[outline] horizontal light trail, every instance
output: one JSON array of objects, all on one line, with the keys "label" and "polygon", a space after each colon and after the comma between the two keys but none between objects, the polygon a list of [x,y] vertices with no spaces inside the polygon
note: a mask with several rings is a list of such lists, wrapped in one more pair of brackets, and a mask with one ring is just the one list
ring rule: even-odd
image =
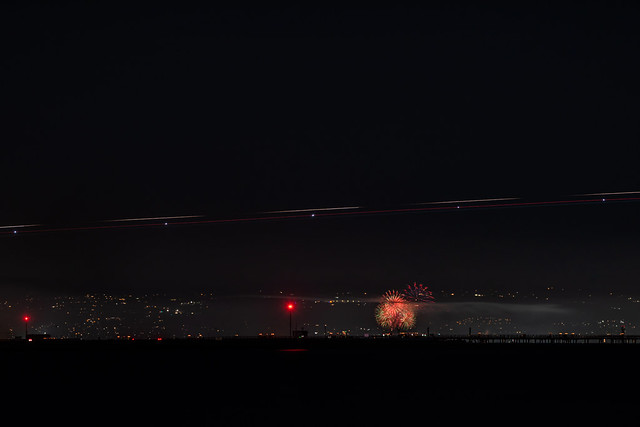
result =
[{"label": "horizontal light trail", "polygon": [[640,194],[640,191],[626,191],[624,192],[613,192],[593,193],[578,194],[575,196],[592,196],[597,195],[601,196],[610,195],[623,195],[636,194]]},{"label": "horizontal light trail", "polygon": [[[315,210],[301,210],[297,213],[285,215],[270,215],[215,219],[199,219],[172,221],[168,223],[168,217],[148,217],[146,221],[155,220],[155,222],[134,221],[130,223],[118,223],[110,222],[109,224],[61,227],[39,228],[36,224],[24,225],[22,229],[16,230],[19,226],[2,226],[6,231],[0,231],[0,235],[51,232],[115,229],[150,227],[163,227],[181,225],[195,225],[285,220],[318,218],[325,217],[340,217],[360,215],[415,213],[435,211],[472,210],[495,208],[533,207],[583,204],[597,204],[630,201],[640,201],[640,197],[617,197],[608,199],[600,197],[563,200],[520,202],[499,202],[499,200],[520,200],[516,198],[495,199],[497,203],[469,204],[454,204],[450,203],[433,206],[387,209],[326,210],[319,212]],[[177,216],[172,218],[184,219],[201,217],[203,216]]]},{"label": "horizontal light trail", "polygon": [[0,229],[13,229],[17,228],[34,227],[40,226],[42,224],[23,224],[21,225],[12,225],[0,226]]},{"label": "horizontal light trail", "polygon": [[[56,232],[66,231],[76,231],[93,230],[116,229],[135,228],[150,227],[165,227],[169,225],[184,225],[207,224],[245,222],[249,222],[265,220],[282,219],[306,218],[310,215],[286,215],[282,216],[272,216],[237,218],[219,219],[201,220],[164,222],[146,223],[120,224],[96,225],[57,227],[35,229],[21,230],[20,233]],[[0,234],[15,234],[16,229],[12,231],[0,231]]]},{"label": "horizontal light trail", "polygon": [[268,211],[263,213],[291,213],[310,212],[327,211],[350,210],[360,209],[360,206],[348,206],[346,207],[337,207],[309,209],[282,210],[276,211]]},{"label": "horizontal light trail", "polygon": [[[499,203],[465,205],[428,207],[420,208],[410,208],[388,209],[373,210],[350,212],[315,214],[316,217],[327,216],[366,214],[416,212],[436,211],[451,210],[489,208],[527,207],[541,206],[562,205],[593,203],[602,203],[606,199],[599,198],[595,199],[565,200],[547,201],[525,202]],[[608,199],[609,202],[620,201],[639,201],[640,197],[633,198],[622,198]]]},{"label": "horizontal light trail", "polygon": [[420,203],[416,203],[413,205],[423,205],[446,204],[451,204],[472,203],[479,202],[496,201],[517,200],[520,198],[488,198],[484,199],[472,199],[468,200],[446,201],[428,202]]},{"label": "horizontal light trail", "polygon": [[171,216],[149,217],[133,218],[119,219],[105,220],[105,222],[128,222],[139,221],[162,220],[180,219],[193,218],[202,217],[205,215],[184,215],[180,216]]}]

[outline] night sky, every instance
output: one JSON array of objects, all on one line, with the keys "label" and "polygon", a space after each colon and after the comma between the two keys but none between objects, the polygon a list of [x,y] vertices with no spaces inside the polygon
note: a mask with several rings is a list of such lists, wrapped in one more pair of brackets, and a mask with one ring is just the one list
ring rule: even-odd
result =
[{"label": "night sky", "polygon": [[640,191],[639,6],[632,2],[446,2],[393,2],[387,6],[218,4],[80,2],[6,2],[0,6],[1,133],[0,180],[2,191],[0,226],[40,224],[0,236],[0,289],[51,293],[181,291],[200,290],[222,294],[283,293],[319,295],[345,291],[379,293],[417,281],[434,289],[506,288],[527,291],[553,285],[571,290],[637,290],[640,285],[640,201],[619,202],[321,216],[214,223],[77,230],[124,218],[195,215],[204,220],[266,217],[270,211],[353,206],[386,211],[417,207],[416,203],[485,198],[514,198],[544,201],[592,198],[575,194]]}]

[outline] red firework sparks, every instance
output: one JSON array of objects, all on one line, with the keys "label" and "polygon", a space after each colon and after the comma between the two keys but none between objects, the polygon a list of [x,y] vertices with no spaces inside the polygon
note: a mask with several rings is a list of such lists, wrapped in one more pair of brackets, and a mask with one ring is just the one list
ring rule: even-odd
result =
[{"label": "red firework sparks", "polygon": [[409,301],[416,302],[420,302],[429,303],[434,302],[434,298],[431,291],[425,286],[414,282],[412,285],[408,285],[402,294],[402,297]]},{"label": "red firework sparks", "polygon": [[388,291],[383,296],[383,300],[376,308],[376,319],[379,325],[392,331],[399,330],[405,330],[409,329],[415,325],[415,315],[412,308],[407,302],[401,294],[396,291]]}]

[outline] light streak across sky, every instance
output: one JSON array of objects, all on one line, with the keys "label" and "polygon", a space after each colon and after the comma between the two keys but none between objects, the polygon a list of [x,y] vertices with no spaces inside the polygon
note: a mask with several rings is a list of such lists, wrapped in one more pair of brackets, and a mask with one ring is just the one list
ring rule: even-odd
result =
[{"label": "light streak across sky", "polygon": [[336,207],[309,209],[298,209],[290,210],[268,211],[263,213],[271,213],[269,214],[278,213],[294,213],[311,212],[334,211],[347,210],[351,210],[360,209],[360,206],[348,206],[344,207]]},{"label": "light streak across sky", "polygon": [[[257,215],[225,218],[208,218],[204,215],[185,215],[144,217],[104,220],[100,222],[65,226],[54,226],[42,224],[0,225],[0,235],[15,235],[31,233],[111,229],[121,228],[162,227],[184,225],[197,225],[231,223],[292,220],[297,219],[313,219],[325,217],[336,217],[359,216],[382,214],[395,214],[424,213],[432,211],[453,211],[524,207],[563,206],[585,204],[596,204],[620,202],[631,202],[640,201],[640,192],[611,192],[609,193],[595,193],[579,195],[584,197],[568,199],[532,201],[525,201],[521,198],[506,198],[472,199],[452,201],[438,201],[406,205],[411,207],[383,208],[375,209],[356,206],[310,209],[297,209],[263,212]],[[636,197],[618,197],[622,195],[639,195]],[[615,197],[603,197],[609,195]]]},{"label": "light streak across sky", "polygon": [[579,194],[576,196],[592,196],[596,195],[600,196],[613,195],[623,195],[636,194],[640,194],[640,191],[627,191],[623,192],[611,192],[595,193],[591,193]]},{"label": "light streak across sky", "polygon": [[123,222],[144,221],[165,220],[180,219],[193,218],[202,217],[205,215],[183,215],[179,216],[167,216],[149,217],[131,218],[119,219],[105,220],[105,222]]},{"label": "light streak across sky", "polygon": [[40,224],[23,224],[21,225],[8,225],[0,226],[0,229],[12,229],[30,227],[36,227],[42,225]]},{"label": "light streak across sky", "polygon": [[498,201],[517,200],[519,199],[510,197],[508,198],[496,198],[474,199],[465,200],[447,201],[426,202],[420,203],[415,203],[415,205],[424,205],[447,204],[455,204],[472,203],[481,202]]}]

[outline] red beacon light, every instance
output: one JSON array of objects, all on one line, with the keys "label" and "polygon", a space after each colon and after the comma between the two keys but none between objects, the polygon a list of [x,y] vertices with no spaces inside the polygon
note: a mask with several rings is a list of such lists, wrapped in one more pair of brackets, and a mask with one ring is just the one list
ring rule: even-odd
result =
[{"label": "red beacon light", "polygon": [[26,314],[23,318],[23,319],[25,323],[25,340],[31,341],[31,340],[28,336],[28,323],[30,319],[31,318],[27,315]]},{"label": "red beacon light", "polygon": [[289,302],[286,304],[286,308],[289,313],[289,336],[292,337],[292,314],[295,308],[295,304],[293,302]]}]

